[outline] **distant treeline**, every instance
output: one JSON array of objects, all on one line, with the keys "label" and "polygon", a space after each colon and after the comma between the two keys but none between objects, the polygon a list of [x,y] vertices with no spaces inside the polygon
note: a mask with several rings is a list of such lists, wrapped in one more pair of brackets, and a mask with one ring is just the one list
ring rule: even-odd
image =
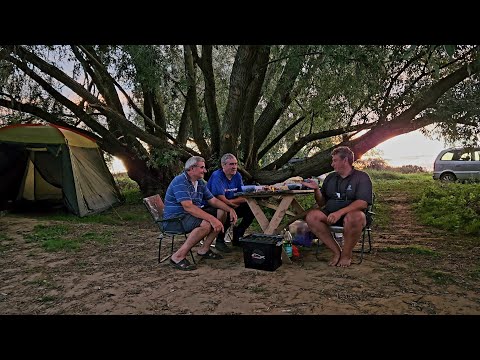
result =
[{"label": "distant treeline", "polygon": [[384,159],[380,158],[369,158],[367,159],[362,159],[355,161],[354,165],[356,169],[367,169],[385,171],[391,171],[398,172],[406,174],[411,173],[423,173],[428,171],[423,167],[415,165],[405,165],[398,167],[393,167],[388,164]]}]

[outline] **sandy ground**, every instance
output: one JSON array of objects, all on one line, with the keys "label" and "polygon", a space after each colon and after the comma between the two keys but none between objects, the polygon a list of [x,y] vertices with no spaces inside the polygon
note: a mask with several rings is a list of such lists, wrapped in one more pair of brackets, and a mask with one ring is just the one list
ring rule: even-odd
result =
[{"label": "sandy ground", "polygon": [[[79,231],[113,231],[115,240],[106,245],[87,241],[78,252],[46,252],[37,242],[27,242],[24,237],[37,224],[54,223],[40,218],[6,214],[0,218],[0,297],[0,314],[203,314],[273,315],[382,314],[480,314],[480,286],[479,249],[474,238],[445,236],[441,231],[417,225],[405,195],[392,193],[383,196],[394,208],[393,224],[386,229],[375,227],[373,233],[373,252],[365,255],[363,263],[346,268],[328,267],[330,253],[321,246],[318,261],[314,249],[301,248],[301,258],[290,265],[285,263],[273,272],[245,268],[241,250],[226,254],[224,260],[199,260],[197,271],[185,272],[173,269],[168,263],[157,264],[157,231],[152,222],[127,224],[120,226],[81,224],[72,225]],[[422,246],[433,251],[428,253],[400,251],[407,246]]]}]

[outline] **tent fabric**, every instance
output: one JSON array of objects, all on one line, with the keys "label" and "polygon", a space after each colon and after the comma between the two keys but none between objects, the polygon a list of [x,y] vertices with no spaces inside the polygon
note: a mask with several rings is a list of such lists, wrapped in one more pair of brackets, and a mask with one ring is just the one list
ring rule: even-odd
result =
[{"label": "tent fabric", "polygon": [[15,200],[27,200],[31,201],[46,200],[61,200],[68,210],[80,216],[101,212],[121,201],[122,197],[106,164],[101,151],[93,139],[71,130],[51,125],[15,125],[0,128],[0,204]]},{"label": "tent fabric", "polygon": [[[70,146],[70,156],[73,172],[78,175],[74,178],[77,191],[77,202],[82,211],[102,211],[109,207],[111,203],[115,202],[117,198],[117,189],[116,185],[103,175],[109,171],[98,148],[84,148]],[[97,189],[102,189],[101,193]]]},{"label": "tent fabric", "polygon": [[75,146],[96,148],[98,147],[94,140],[84,135],[65,128],[52,125],[35,125],[12,125],[1,128],[0,135],[0,142],[10,142],[15,138],[15,142],[29,144],[27,143],[38,144],[56,144],[67,143],[70,145]]}]

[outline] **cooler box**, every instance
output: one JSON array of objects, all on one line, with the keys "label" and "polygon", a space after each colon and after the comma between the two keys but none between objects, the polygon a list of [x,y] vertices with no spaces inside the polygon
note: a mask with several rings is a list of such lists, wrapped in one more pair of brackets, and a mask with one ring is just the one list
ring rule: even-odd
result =
[{"label": "cooler box", "polygon": [[280,266],[282,265],[281,255],[282,253],[283,237],[280,235],[251,234],[245,237],[238,239],[243,248],[243,251],[245,268],[252,268],[261,270],[272,271],[276,270]]}]

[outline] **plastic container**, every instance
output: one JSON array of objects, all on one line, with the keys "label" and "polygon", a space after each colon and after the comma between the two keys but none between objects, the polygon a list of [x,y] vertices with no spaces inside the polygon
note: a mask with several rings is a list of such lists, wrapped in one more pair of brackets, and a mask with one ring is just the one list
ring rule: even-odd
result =
[{"label": "plastic container", "polygon": [[256,186],[252,185],[244,185],[246,186],[241,186],[241,191],[245,193],[255,192]]},{"label": "plastic container", "polygon": [[279,235],[252,234],[245,237],[238,239],[243,248],[243,251],[245,268],[252,268],[262,270],[273,271],[283,264],[281,259],[283,236]]},{"label": "plastic container", "polygon": [[314,234],[310,231],[308,226],[306,222],[301,220],[298,220],[290,225],[289,229],[293,236],[293,244],[298,245],[309,247],[312,245],[312,241],[314,238]]}]

